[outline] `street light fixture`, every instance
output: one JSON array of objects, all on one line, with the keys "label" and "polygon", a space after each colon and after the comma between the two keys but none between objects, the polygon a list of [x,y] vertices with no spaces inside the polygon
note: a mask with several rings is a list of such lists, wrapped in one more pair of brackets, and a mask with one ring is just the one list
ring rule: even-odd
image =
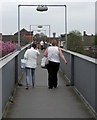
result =
[{"label": "street light fixture", "polygon": [[[65,5],[18,5],[18,50],[22,49],[21,48],[20,43],[20,7],[25,6],[29,6],[27,7],[34,6],[34,7],[37,6],[37,11],[43,12],[41,11],[47,11],[48,10],[47,6],[52,7],[65,7],[65,33],[66,47],[67,50],[67,6]],[[50,29],[50,26],[49,27]]]},{"label": "street light fixture", "polygon": [[45,5],[39,5],[38,4],[37,11],[44,12],[42,11],[47,11],[48,9],[49,8]]},{"label": "street light fixture", "polygon": [[39,25],[38,28],[42,28],[44,26]]},{"label": "street light fixture", "polygon": [[35,31],[39,32],[44,31],[46,36],[46,30],[42,29],[43,30],[33,30],[33,33]]},{"label": "street light fixture", "polygon": [[48,26],[49,28],[49,43],[50,41],[50,25],[41,25],[44,26]]}]

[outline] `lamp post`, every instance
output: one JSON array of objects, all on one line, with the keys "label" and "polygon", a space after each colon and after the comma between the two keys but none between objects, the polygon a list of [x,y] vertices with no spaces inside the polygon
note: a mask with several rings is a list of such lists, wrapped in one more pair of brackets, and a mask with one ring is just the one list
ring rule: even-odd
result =
[{"label": "lamp post", "polygon": [[[35,31],[39,32],[43,31],[45,32],[44,35],[46,35],[46,30],[42,29],[43,30],[33,30],[33,34],[34,32]],[[39,36],[40,36],[40,35],[39,34]],[[45,40],[46,42],[46,39]]]},{"label": "lamp post", "polygon": [[[30,25],[30,41],[31,39],[31,27],[34,26],[40,26],[38,25]],[[43,26],[39,27],[39,28],[43,28],[41,27]],[[32,40],[33,42],[33,39]]]},{"label": "lamp post", "polygon": [[50,41],[50,25],[41,25],[44,26],[48,26],[49,28],[49,43]]},{"label": "lamp post", "polygon": [[[31,27],[33,26],[37,26],[38,28],[42,28],[42,26],[40,25],[30,25],[30,41],[31,39]],[[33,30],[36,31],[38,30]],[[32,40],[33,42],[33,39]]]},{"label": "lamp post", "polygon": [[[38,32],[43,31],[45,32],[45,36],[46,34],[46,30],[37,30]],[[34,29],[34,31],[35,31],[35,30]]]},{"label": "lamp post", "polygon": [[39,32],[44,31],[45,33],[46,36],[46,30],[42,29],[43,30],[33,30],[33,34],[34,32],[35,31]]},{"label": "lamp post", "polygon": [[31,26],[37,26],[39,28],[43,28],[43,26],[45,26],[49,27],[49,43],[50,41],[50,25],[30,25],[30,39],[31,37]]},{"label": "lamp post", "polygon": [[[21,47],[20,44],[20,7],[24,7],[27,6],[25,7],[29,6],[27,7],[35,6],[33,7],[37,6],[37,11],[44,12],[42,11],[47,11],[48,10],[47,6],[50,7],[65,7],[65,27],[64,25],[65,29],[65,33],[66,47],[67,50],[67,6],[65,5],[18,5],[18,49],[19,51]],[[50,25],[49,27],[49,38],[50,36]]]}]

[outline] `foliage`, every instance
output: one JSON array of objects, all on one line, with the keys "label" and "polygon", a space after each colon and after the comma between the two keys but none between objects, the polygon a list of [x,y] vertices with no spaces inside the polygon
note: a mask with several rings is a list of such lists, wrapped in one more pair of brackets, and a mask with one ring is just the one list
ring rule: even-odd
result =
[{"label": "foliage", "polygon": [[68,35],[67,48],[69,50],[80,53],[84,53],[84,45],[82,40],[82,36],[80,32],[76,30],[75,31],[71,31]]},{"label": "foliage", "polygon": [[14,44],[8,41],[9,42],[6,42],[0,41],[0,57],[2,57],[10,53],[10,52],[14,52],[12,51],[16,50],[16,44]]},{"label": "foliage", "polygon": [[33,40],[39,41],[43,40],[44,42],[47,38],[47,36],[42,33],[38,34],[36,34],[33,36]]},{"label": "foliage", "polygon": [[96,34],[93,41],[93,46],[97,46],[97,34]]},{"label": "foliage", "polygon": [[39,38],[39,34],[35,34],[33,37],[33,39],[35,39]]}]

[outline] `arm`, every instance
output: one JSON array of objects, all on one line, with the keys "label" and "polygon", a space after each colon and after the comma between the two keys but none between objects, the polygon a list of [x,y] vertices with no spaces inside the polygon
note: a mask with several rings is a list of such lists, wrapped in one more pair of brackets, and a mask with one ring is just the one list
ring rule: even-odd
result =
[{"label": "arm", "polygon": [[67,62],[65,58],[62,53],[61,49],[59,48],[58,47],[59,53],[60,55],[65,62],[66,65],[67,63]]},{"label": "arm", "polygon": [[24,59],[27,59],[27,50],[24,55]]},{"label": "arm", "polygon": [[37,54],[40,55],[40,53],[38,49],[37,50]]},{"label": "arm", "polygon": [[47,48],[44,53],[44,56],[47,57],[47,54],[48,48]]}]

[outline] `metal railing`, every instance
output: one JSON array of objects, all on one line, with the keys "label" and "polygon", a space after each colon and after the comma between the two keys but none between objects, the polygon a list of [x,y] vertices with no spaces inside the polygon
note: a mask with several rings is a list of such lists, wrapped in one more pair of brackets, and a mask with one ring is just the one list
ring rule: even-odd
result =
[{"label": "metal railing", "polygon": [[0,120],[2,116],[2,115],[7,104],[10,96],[11,96],[12,91],[13,91],[15,86],[18,82],[20,80],[22,73],[23,75],[24,70],[22,68],[21,70],[20,63],[21,65],[21,60],[24,56],[24,54],[26,50],[27,49],[31,47],[31,44],[26,45],[25,47],[21,48],[21,51],[16,51],[11,54],[6,56],[1,60],[0,61]]},{"label": "metal railing", "polygon": [[[71,83],[74,87],[81,95],[91,108],[96,114],[97,112],[97,73],[97,59],[95,59],[88,57],[87,56],[76,53],[66,50],[62,49],[63,54],[65,57],[68,63],[66,66],[64,62],[61,58],[60,60],[61,62],[60,67],[66,77]],[[21,51],[16,51],[12,54],[6,57],[0,61],[0,119],[4,110],[6,105],[10,96],[11,96],[11,92],[12,92],[16,83],[20,80],[21,76],[24,71],[20,68],[20,60],[22,59],[27,48],[31,47],[31,44],[29,44],[21,49]],[[49,46],[47,45],[45,45],[45,48]]]},{"label": "metal railing", "polygon": [[97,59],[94,59],[90,57],[76,53],[75,52],[67,51],[63,49],[62,50],[63,54],[65,57],[68,63],[66,66],[64,62],[61,58],[61,66],[60,64],[61,69],[65,75],[68,80],[70,81],[71,85],[73,85],[76,90],[78,91],[85,101],[96,114],[97,114]]}]

